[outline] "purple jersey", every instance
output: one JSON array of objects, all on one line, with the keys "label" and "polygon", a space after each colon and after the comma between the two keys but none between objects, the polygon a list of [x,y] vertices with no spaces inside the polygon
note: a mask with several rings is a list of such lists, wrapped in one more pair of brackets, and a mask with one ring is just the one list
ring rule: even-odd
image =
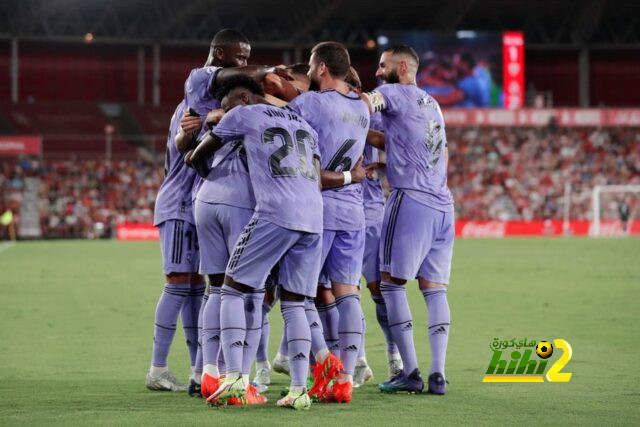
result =
[{"label": "purple jersey", "polygon": [[[190,107],[194,110],[202,117],[206,117],[209,111],[220,108],[220,102],[216,99],[214,85],[216,76],[221,67],[208,66],[199,68],[192,69],[184,84],[184,101],[187,111]],[[192,200],[195,200],[200,189],[204,182],[203,178],[196,174],[192,188]],[[203,127],[197,137],[200,138],[208,131]]]},{"label": "purple jersey", "polygon": [[184,164],[184,155],[178,152],[175,142],[175,138],[180,129],[180,122],[185,106],[183,101],[177,107],[171,119],[169,133],[167,139],[165,159],[165,177],[159,189],[154,210],[154,225],[158,225],[170,219],[174,219],[187,221],[192,224],[196,224],[193,217],[192,206],[191,191],[196,175],[195,171]]},{"label": "purple jersey", "polygon": [[[319,138],[319,148],[322,158],[322,169],[340,172],[351,170],[362,155],[369,126],[369,114],[367,106],[354,91],[344,95],[334,90],[330,89],[319,92],[307,92],[295,98],[288,106],[306,120],[317,131]],[[355,183],[341,187],[322,190],[324,213],[324,229],[330,230],[351,231],[363,229],[365,224],[362,193],[362,184]]]},{"label": "purple jersey", "polygon": [[[254,209],[255,201],[251,189],[246,163],[246,157],[237,151],[231,153],[225,150],[216,155],[212,161],[219,165],[204,179],[199,176],[195,178],[193,188],[193,198],[209,203],[216,203],[243,208]],[[222,68],[212,66],[193,69],[184,84],[185,94],[185,104],[196,111],[201,117],[205,117],[211,110],[220,108],[220,103],[215,97],[215,79],[217,72]],[[201,138],[209,131],[203,128],[197,138]]]},{"label": "purple jersey", "polygon": [[370,119],[370,129],[379,131],[384,132],[384,126],[382,121],[382,117],[381,113],[377,112],[371,114]]},{"label": "purple jersey", "polygon": [[400,189],[417,201],[440,211],[448,212],[453,210],[453,199],[447,184],[446,136],[443,115],[437,102],[429,95],[415,85],[393,84],[384,84],[369,94],[375,110],[382,112],[387,160],[387,175],[391,188]]},{"label": "purple jersey", "polygon": [[[384,194],[381,186],[379,176],[373,179],[365,178],[362,184],[365,221],[365,225],[368,226],[381,222],[384,215]],[[380,161],[378,149],[368,144],[365,147],[363,157],[363,165],[366,166]]]},{"label": "purple jersey", "polygon": [[264,220],[288,229],[312,233],[322,233],[322,199],[318,184],[318,178],[314,165],[314,157],[320,157],[317,141],[317,134],[307,123],[296,114],[287,109],[283,109],[264,104],[257,104],[248,106],[237,106],[227,113],[212,132],[220,138],[224,145],[232,145],[241,140],[247,155],[249,174],[256,200],[255,218]]},{"label": "purple jersey", "polygon": [[201,117],[205,117],[210,110],[220,108],[220,104],[215,95],[215,89],[214,85],[216,76],[221,67],[216,67],[210,66],[208,67],[196,68],[191,71],[184,84],[184,98],[186,109],[193,108]]},{"label": "purple jersey", "polygon": [[248,169],[246,153],[241,140],[230,142],[215,153],[212,163],[213,167],[199,189],[196,198],[202,202],[220,204],[253,210],[256,204],[252,188]]}]

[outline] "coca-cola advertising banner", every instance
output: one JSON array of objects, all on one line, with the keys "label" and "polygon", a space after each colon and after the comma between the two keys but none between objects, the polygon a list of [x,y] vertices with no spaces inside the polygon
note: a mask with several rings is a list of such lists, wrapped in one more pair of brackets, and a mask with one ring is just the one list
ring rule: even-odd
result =
[{"label": "coca-cola advertising banner", "polygon": [[0,135],[0,156],[14,156],[30,154],[35,155],[41,154],[42,150],[42,137],[35,135]]},{"label": "coca-cola advertising banner", "polygon": [[119,240],[159,240],[159,230],[152,224],[128,223],[122,223],[117,225],[116,232],[116,238]]},{"label": "coca-cola advertising banner", "polygon": [[[508,221],[470,221],[458,220],[456,224],[456,237],[481,237],[500,238],[510,236],[561,236],[565,235],[580,236],[586,236],[590,235],[592,224],[587,220],[575,220],[565,223],[561,220]],[[631,221],[627,224],[614,220],[606,220],[600,222],[600,236],[623,236],[629,234],[640,235],[640,220]]]},{"label": "coca-cola advertising banner", "polygon": [[[587,220],[572,220],[565,224],[562,220],[507,221],[477,221],[457,220],[456,225],[456,236],[464,238],[499,238],[513,236],[561,236],[565,235],[578,236],[586,236],[590,235],[592,224]],[[118,225],[116,235],[118,240],[159,240],[159,230],[151,224],[122,223]],[[600,236],[611,236],[640,235],[640,220],[631,221],[627,224],[614,220],[602,220],[600,226]]]},{"label": "coca-cola advertising banner", "polygon": [[517,126],[540,127],[547,126],[553,122],[560,126],[578,127],[582,126],[589,127],[607,126],[616,127],[640,127],[640,109],[595,109],[562,108],[558,109],[523,109],[517,110],[495,109],[447,109],[443,111],[446,126],[463,126],[498,127]]}]

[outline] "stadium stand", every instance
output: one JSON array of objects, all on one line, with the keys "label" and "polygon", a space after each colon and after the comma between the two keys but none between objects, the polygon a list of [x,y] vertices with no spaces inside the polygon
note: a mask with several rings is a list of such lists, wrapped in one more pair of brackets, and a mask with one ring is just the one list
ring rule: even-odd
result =
[{"label": "stadium stand", "polygon": [[[640,184],[640,131],[635,128],[497,128],[452,127],[448,129],[449,154],[449,183],[455,198],[456,213],[458,220],[509,220],[562,219],[565,185],[571,183],[571,219],[590,219],[591,191],[594,185],[627,184]],[[121,160],[112,162],[110,167],[104,160],[38,160],[25,158],[19,161],[6,159],[0,162],[0,190],[3,195],[0,208],[18,207],[25,177],[37,175],[41,178],[41,226],[45,237],[110,237],[117,223],[151,223],[155,196],[163,176],[160,157],[156,162],[140,160]],[[137,118],[144,117],[145,130],[160,131],[165,124],[151,113],[147,115],[133,108]]]}]

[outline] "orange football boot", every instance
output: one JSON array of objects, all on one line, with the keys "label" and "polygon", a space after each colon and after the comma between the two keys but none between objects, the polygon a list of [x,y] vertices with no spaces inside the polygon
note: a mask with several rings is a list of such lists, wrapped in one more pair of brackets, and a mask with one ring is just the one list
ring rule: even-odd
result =
[{"label": "orange football boot", "polygon": [[220,384],[220,379],[212,376],[206,373],[203,373],[201,379],[201,392],[202,396],[206,399],[215,392],[218,388]]},{"label": "orange football boot", "polygon": [[320,398],[320,401],[325,402],[350,403],[352,397],[353,389],[353,384],[348,381],[341,383],[336,381],[329,387],[326,390]]},{"label": "orange football boot", "polygon": [[339,375],[343,367],[342,363],[338,357],[330,353],[323,363],[316,362],[313,368],[312,374],[313,378],[313,384],[308,393],[310,397],[314,396],[319,398],[323,395],[328,384],[332,379],[336,379]]},{"label": "orange football boot", "polygon": [[244,398],[245,404],[249,405],[262,404],[267,403],[267,398],[259,393],[256,388],[252,383],[247,386],[246,393]]}]

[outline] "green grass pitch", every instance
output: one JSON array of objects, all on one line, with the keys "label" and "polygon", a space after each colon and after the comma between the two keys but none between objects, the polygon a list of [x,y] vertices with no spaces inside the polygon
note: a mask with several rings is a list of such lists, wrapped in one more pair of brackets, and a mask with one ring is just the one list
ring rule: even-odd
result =
[{"label": "green grass pitch", "polygon": [[[275,408],[275,402],[289,378],[277,374],[268,393],[269,404],[258,407],[210,409],[199,399],[176,393],[149,392],[143,385],[150,358],[154,308],[163,284],[158,244],[105,241],[22,242],[0,253],[0,425],[85,424],[126,425],[385,425],[406,426],[434,424],[640,424],[640,376],[638,371],[640,302],[640,239],[539,238],[495,240],[457,240],[449,297],[452,313],[452,325],[447,364],[450,393],[443,397],[428,395],[383,395],[375,384],[386,376],[385,345],[375,319],[373,305],[366,290],[362,299],[367,316],[367,355],[376,377],[373,381],[355,392],[351,405],[314,404],[308,413]],[[574,356],[563,371],[573,373],[570,383],[506,384],[481,383],[491,357],[489,344],[494,338],[565,339],[571,344]],[[427,374],[430,360],[426,330],[426,308],[422,296],[413,283],[409,289],[420,368]],[[179,328],[170,357],[170,367],[184,380],[188,374],[188,360],[182,332]],[[272,312],[271,358],[275,354],[281,331],[281,317],[277,306]]]}]

